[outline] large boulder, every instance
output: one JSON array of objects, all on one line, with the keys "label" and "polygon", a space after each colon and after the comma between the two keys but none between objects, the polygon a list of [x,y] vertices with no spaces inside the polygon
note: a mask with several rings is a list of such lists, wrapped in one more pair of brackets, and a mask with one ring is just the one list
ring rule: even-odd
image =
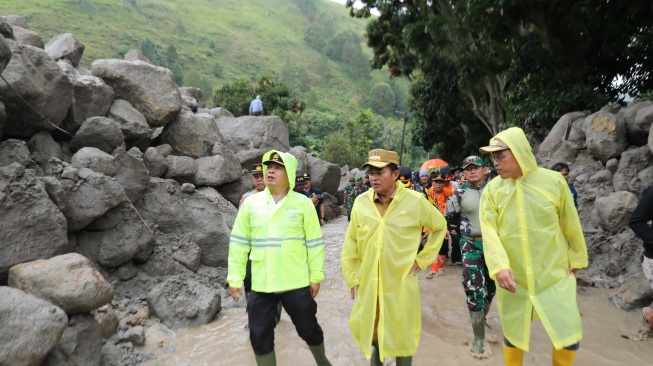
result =
[{"label": "large boulder", "polygon": [[186,156],[177,156],[171,155],[166,158],[168,167],[165,173],[165,178],[172,179],[182,182],[186,182],[191,183],[195,181],[195,177],[198,168],[197,163],[193,158]]},{"label": "large boulder", "polygon": [[598,222],[601,228],[606,231],[613,234],[619,231],[628,224],[628,220],[638,203],[638,199],[636,195],[627,191],[618,191],[608,196],[602,197],[598,197],[595,201],[594,215],[598,218]]},{"label": "large boulder", "polygon": [[68,231],[75,231],[81,229],[103,215],[109,210],[128,200],[125,194],[123,187],[114,179],[85,168],[78,170],[78,177],[73,186],[68,185],[66,208],[64,214],[68,222]]},{"label": "large boulder", "polygon": [[203,108],[198,108],[197,114],[198,113],[206,113],[210,114],[213,118],[215,120],[220,119],[218,118],[225,117],[234,118],[235,116],[229,111],[225,109],[220,107],[216,107],[216,108],[209,109]]},{"label": "large boulder", "polygon": [[36,178],[33,170],[24,168],[16,162],[9,166],[0,168],[0,233],[0,240],[2,251],[0,258],[0,281],[5,278],[10,268],[17,264],[42,258],[49,258],[69,251],[66,229],[66,219],[57,206],[52,202],[47,193],[43,182]]},{"label": "large boulder", "polygon": [[27,21],[24,17],[17,15],[6,15],[8,16],[0,17],[0,18],[4,18],[4,19],[7,23],[13,27],[17,26],[26,29],[30,29],[30,28]]},{"label": "large boulder", "polygon": [[168,69],[156,66],[140,61],[125,61],[114,59],[94,60],[91,70],[93,75],[101,78],[114,89],[116,98],[125,99],[146,117],[149,127],[162,127],[174,120],[181,110],[181,97],[175,82],[173,73]]},{"label": "large boulder", "polygon": [[4,105],[1,101],[0,104],[0,137],[2,137],[2,130],[4,126],[6,119],[6,110]]},{"label": "large boulder", "polygon": [[30,138],[28,142],[28,147],[34,161],[41,165],[46,165],[50,158],[56,158],[60,160],[65,160],[65,154],[63,153],[61,145],[54,140],[49,132],[45,131],[41,131]]},{"label": "large boulder", "polygon": [[148,306],[152,314],[160,318],[163,323],[173,330],[178,330],[196,327],[210,322],[221,309],[221,298],[218,290],[192,277],[178,275],[169,278],[152,289],[147,296]]},{"label": "large boulder", "polygon": [[645,188],[650,186],[653,181],[653,154],[646,145],[641,147],[629,150],[622,153],[619,162],[618,169],[614,175],[613,182],[615,191],[629,191],[639,195]]},{"label": "large boulder", "polygon": [[86,147],[95,147],[107,153],[111,154],[116,148],[124,143],[124,138],[121,131],[120,126],[117,122],[109,118],[103,117],[92,117],[83,122],[81,126],[70,143],[70,149],[77,150]]},{"label": "large boulder", "polygon": [[42,49],[44,48],[44,43],[42,37],[35,31],[18,26],[12,26],[13,32],[15,37],[18,42],[35,47]]},{"label": "large boulder", "polygon": [[112,119],[119,123],[126,145],[131,146],[149,137],[149,126],[144,115],[134,108],[128,101],[121,99],[116,99],[111,106],[107,115],[107,117]]},{"label": "large boulder", "polygon": [[91,366],[100,366],[102,353],[102,330],[99,324],[91,314],[78,314],[70,317],[69,323],[54,349],[49,354],[42,366],[69,366],[73,365],[78,366],[86,365]]},{"label": "large boulder", "polygon": [[87,168],[111,177],[115,175],[117,171],[114,157],[99,149],[94,147],[84,147],[76,152],[71,159],[71,165],[78,169]]},{"label": "large boulder", "polygon": [[156,224],[163,233],[180,237],[190,233],[191,239],[200,247],[202,255],[201,260],[202,264],[213,266],[227,266],[229,236],[238,211],[235,207],[212,188],[203,188],[190,195],[181,193],[179,184],[172,180],[166,180],[158,178],[151,178],[149,186],[142,200],[136,204],[138,210],[145,219]]},{"label": "large boulder", "polygon": [[117,173],[114,178],[121,184],[125,191],[127,198],[132,202],[138,201],[147,187],[149,180],[148,171],[142,160],[135,157],[121,148],[115,150],[113,155],[115,159],[117,169]]},{"label": "large boulder", "polygon": [[65,34],[58,35],[54,37],[46,44],[44,49],[52,59],[57,60],[63,59],[71,62],[74,67],[78,66],[86,46],[78,39],[70,33],[63,33]]},{"label": "large boulder", "polygon": [[179,155],[188,156],[194,158],[199,158],[211,155],[214,143],[223,141],[223,137],[210,116],[207,114],[195,114],[191,112],[182,111],[175,120],[170,123],[165,127],[161,136],[162,143],[169,144],[175,155]]},{"label": "large boulder", "polygon": [[579,112],[572,112],[562,116],[554,126],[543,142],[539,145],[537,156],[539,163],[545,166],[549,166],[560,161],[566,162],[571,161],[576,157],[577,149],[586,148],[584,132],[582,132],[582,128],[586,114]]},{"label": "large boulder", "polygon": [[231,150],[235,152],[242,166],[247,167],[255,163],[260,163],[263,155],[269,150],[274,149],[284,152],[290,151],[288,129],[285,122],[281,118],[274,116],[245,116],[236,118],[222,117],[215,122],[224,138],[224,142]]},{"label": "large boulder", "polygon": [[102,266],[107,267],[114,268],[131,261],[135,258],[140,258],[140,261],[146,261],[152,251],[154,243],[154,231],[144,223],[140,218],[137,212],[132,208],[130,204],[124,204],[120,207],[123,219],[118,225],[108,230],[102,231],[81,231],[78,235],[77,239],[79,252],[95,260]]},{"label": "large boulder", "polygon": [[204,108],[206,103],[205,102],[205,98],[203,93],[201,89],[196,87],[184,87],[180,88],[181,97],[189,97],[195,99],[197,107],[200,108]]},{"label": "large boulder", "polygon": [[604,111],[599,111],[587,117],[584,124],[584,129],[588,151],[595,159],[604,163],[612,158],[618,157],[626,147],[626,125],[614,115]]},{"label": "large boulder", "polygon": [[144,154],[143,158],[143,162],[148,171],[149,175],[152,177],[162,177],[168,169],[168,162],[166,158],[157,148],[149,147]]},{"label": "large boulder", "polygon": [[107,281],[94,267],[86,257],[76,253],[69,253],[44,260],[40,260],[19,264],[11,268],[9,272],[8,282],[9,286],[20,289],[26,292],[55,304],[69,314],[86,313],[112,301],[114,296],[114,289]]},{"label": "large boulder", "polygon": [[5,17],[0,17],[0,35],[7,39],[16,40],[14,35],[13,34],[12,25],[7,22]]},{"label": "large boulder", "polygon": [[240,179],[226,184],[221,185],[218,190],[221,195],[235,206],[237,206],[243,194],[255,188],[251,180],[251,176],[248,171],[244,171],[241,175]]},{"label": "large boulder", "polygon": [[101,116],[105,116],[109,110],[112,104],[114,96],[113,89],[109,86],[101,79],[97,77],[81,74],[67,61],[62,60],[57,63],[70,79],[73,85],[73,94],[72,103],[65,120],[60,127],[72,135],[76,133],[84,122],[91,117]]},{"label": "large boulder", "polygon": [[630,145],[641,146],[646,145],[648,130],[651,125],[651,121],[653,117],[653,101],[644,101],[636,99],[629,106],[620,110],[617,116],[618,121],[626,125],[627,140]]},{"label": "large boulder", "polygon": [[0,143],[0,166],[6,166],[10,165],[15,162],[23,166],[28,166],[31,162],[31,155],[27,143],[21,140],[11,139],[4,141]]},{"label": "large boulder", "polygon": [[297,174],[309,173],[311,176],[312,186],[324,192],[327,192],[333,195],[337,193],[340,183],[341,173],[340,167],[335,164],[317,158],[307,153],[304,147],[299,146],[290,149],[290,153],[297,158],[298,161]]},{"label": "large boulder", "polygon": [[235,181],[240,179],[241,175],[241,167],[238,160],[233,152],[225,145],[218,141],[214,145],[212,152],[212,156],[203,157],[196,160],[197,164],[197,170],[195,178],[195,184],[199,186],[219,186],[226,183]]},{"label": "large boulder", "polygon": [[62,309],[48,302],[17,289],[5,286],[0,286],[0,330],[0,359],[3,365],[22,366],[41,365],[49,353],[56,345],[63,333],[68,323],[68,317]]},{"label": "large boulder", "polygon": [[[3,131],[3,136],[29,137],[39,131],[51,131],[60,126],[66,116],[72,101],[73,91],[73,86],[70,80],[56,63],[46,52],[40,49],[10,40],[5,40],[9,45],[12,52],[11,60],[2,74],[9,84],[0,83],[0,99],[5,104],[7,119]],[[27,107],[25,103],[35,107],[38,113]],[[29,91],[17,95],[13,90]]]},{"label": "large boulder", "polygon": [[6,42],[4,37],[0,37],[0,74],[3,72],[10,60],[12,55],[12,53],[8,43]]}]

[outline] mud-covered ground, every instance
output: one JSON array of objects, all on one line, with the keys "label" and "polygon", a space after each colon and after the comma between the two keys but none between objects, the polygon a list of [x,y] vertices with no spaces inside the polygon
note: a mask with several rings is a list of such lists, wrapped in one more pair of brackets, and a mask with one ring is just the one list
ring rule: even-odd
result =
[{"label": "mud-covered ground", "polygon": [[[495,304],[487,317],[491,328],[487,330],[490,354],[488,359],[480,360],[470,357],[466,342],[472,338],[471,328],[460,279],[461,267],[446,267],[446,276],[426,279],[424,273],[420,274],[422,313],[422,333],[418,350],[413,360],[413,365],[475,365],[502,365],[503,361],[501,328]],[[574,365],[591,365],[638,366],[651,364],[653,359],[653,340],[635,341],[622,337],[625,333],[635,336],[645,334],[640,315],[622,311],[609,304],[607,290],[581,288],[577,294],[583,321],[584,337]],[[175,335],[151,330],[145,349],[156,354],[157,360],[148,361],[147,365],[256,365],[247,333],[243,328],[247,321],[245,310],[241,308],[224,309],[212,323]],[[318,319],[324,331],[327,355],[334,366],[370,364],[355,345],[347,324],[353,302],[342,278],[339,257],[347,222],[346,217],[340,217],[326,224],[323,230],[326,247],[325,280],[322,284],[318,298]],[[276,330],[276,352],[278,365],[313,365],[314,361],[306,345],[298,336],[287,314],[283,313],[281,321]],[[551,344],[541,324],[535,321],[532,328],[530,352],[525,354],[525,366],[551,365]],[[394,359],[386,359],[385,365],[394,365]]]}]

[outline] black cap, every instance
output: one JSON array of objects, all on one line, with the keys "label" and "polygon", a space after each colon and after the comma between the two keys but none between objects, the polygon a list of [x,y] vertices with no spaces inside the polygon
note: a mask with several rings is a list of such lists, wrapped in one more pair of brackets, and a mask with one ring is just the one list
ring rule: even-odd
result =
[{"label": "black cap", "polygon": [[304,185],[306,183],[303,175],[298,174],[297,176],[296,174],[296,185]]},{"label": "black cap", "polygon": [[285,167],[285,165],[279,153],[275,151],[276,152],[272,153],[269,159],[263,162],[264,165],[268,165],[270,163],[275,163],[281,165]]},{"label": "black cap", "polygon": [[440,172],[439,172],[434,175],[431,176],[431,179],[434,181],[446,181],[445,176]]},{"label": "black cap", "polygon": [[259,164],[253,164],[250,169],[251,170],[250,174],[252,175],[259,174],[263,174],[262,164],[258,163]]},{"label": "black cap", "polygon": [[301,176],[305,179],[311,179],[311,177],[309,173],[307,172],[305,173]]}]

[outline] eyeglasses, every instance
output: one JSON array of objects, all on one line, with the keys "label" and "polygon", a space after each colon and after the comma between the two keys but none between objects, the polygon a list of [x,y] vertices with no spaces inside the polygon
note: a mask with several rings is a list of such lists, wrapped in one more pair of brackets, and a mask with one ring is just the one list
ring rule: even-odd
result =
[{"label": "eyeglasses", "polygon": [[492,159],[493,162],[499,162],[503,160],[506,157],[513,154],[509,153],[504,153],[506,154],[496,155],[492,155],[491,159]]}]

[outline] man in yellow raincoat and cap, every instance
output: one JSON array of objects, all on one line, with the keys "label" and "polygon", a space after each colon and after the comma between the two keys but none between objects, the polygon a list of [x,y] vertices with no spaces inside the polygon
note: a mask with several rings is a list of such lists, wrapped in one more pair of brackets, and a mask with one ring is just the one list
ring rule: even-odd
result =
[{"label": "man in yellow raincoat and cap", "polygon": [[504,334],[504,354],[507,366],[522,365],[523,353],[529,349],[531,318],[540,319],[553,344],[553,365],[560,366],[572,365],[575,354],[582,336],[581,320],[576,301],[576,282],[575,275],[578,269],[588,267],[588,256],[584,236],[573,198],[565,180],[558,172],[538,167],[527,138],[521,128],[510,128],[491,138],[490,145],[479,149],[483,153],[492,153],[495,167],[501,179],[494,179],[488,183],[481,197],[480,222],[484,244],[485,258],[490,277],[496,280],[498,309]]},{"label": "man in yellow raincoat and cap", "polygon": [[[422,194],[408,189],[399,180],[398,156],[396,152],[376,149],[369,152],[368,162],[362,166],[368,170],[372,188],[358,197],[354,204],[341,255],[341,261],[344,278],[354,300],[358,295],[350,316],[348,325],[359,348],[367,358],[371,358],[371,365],[381,365],[385,357],[396,357],[397,366],[410,365],[419,342],[421,327],[420,292],[417,274],[433,262],[438,253],[446,232],[446,221],[437,209],[423,198]],[[423,226],[431,231],[424,249],[418,253]]]}]

